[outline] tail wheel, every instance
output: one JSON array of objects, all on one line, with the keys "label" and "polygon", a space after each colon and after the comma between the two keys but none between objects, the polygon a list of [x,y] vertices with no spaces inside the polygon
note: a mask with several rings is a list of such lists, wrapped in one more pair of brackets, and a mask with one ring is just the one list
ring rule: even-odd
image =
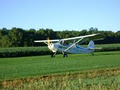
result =
[{"label": "tail wheel", "polygon": [[94,53],[90,53],[93,55],[94,57]]}]

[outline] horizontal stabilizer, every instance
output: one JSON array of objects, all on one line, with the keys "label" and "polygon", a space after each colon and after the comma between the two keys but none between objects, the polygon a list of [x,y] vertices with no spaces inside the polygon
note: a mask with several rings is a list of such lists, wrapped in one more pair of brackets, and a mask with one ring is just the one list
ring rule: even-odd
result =
[{"label": "horizontal stabilizer", "polygon": [[103,48],[100,47],[98,48],[88,48],[91,50],[99,50]]}]

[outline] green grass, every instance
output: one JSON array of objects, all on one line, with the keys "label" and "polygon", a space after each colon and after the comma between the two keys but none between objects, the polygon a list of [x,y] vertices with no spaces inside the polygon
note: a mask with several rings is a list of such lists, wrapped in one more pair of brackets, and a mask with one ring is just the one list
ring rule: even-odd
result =
[{"label": "green grass", "polygon": [[47,55],[51,53],[48,48],[49,47],[44,46],[46,47],[18,47],[4,48],[0,48],[0,58],[3,57],[1,58],[10,57],[16,57],[29,56],[34,56]]},{"label": "green grass", "polygon": [[67,89],[67,90],[71,89],[80,90],[78,89],[87,90],[85,89],[92,90],[96,90],[120,89],[120,51],[115,51],[111,52],[97,52],[96,51],[95,56],[93,56],[89,54],[69,54],[69,57],[65,58],[62,57],[62,54],[56,55],[56,57],[55,58],[51,58],[49,55],[45,56],[22,57],[16,58],[0,58],[0,88],[1,90],[12,89],[10,90],[17,89],[23,90],[36,89],[40,89],[44,90],[49,89],[61,90]]},{"label": "green grass", "polygon": [[87,90],[85,89],[90,90],[119,90],[120,88],[120,68],[115,68],[117,69],[111,69],[97,70],[93,70],[85,71],[78,73],[73,74],[59,75],[54,75],[43,77],[38,77],[23,79],[17,79],[10,81],[4,81],[0,83],[0,89],[5,90],[36,90]]},{"label": "green grass", "polygon": [[[50,55],[51,53],[47,46],[43,46],[45,47],[18,47],[4,48],[0,48],[0,58],[11,57],[15,57],[30,56],[38,56],[42,55],[40,56],[45,55]],[[101,46],[101,49],[94,50],[96,51],[94,52],[99,52],[103,51],[101,52],[108,51],[120,51],[120,44],[101,44],[99,45],[95,45],[96,48],[100,48]],[[87,47],[89,45],[82,45],[83,47]],[[58,51],[57,53],[59,53]]]},{"label": "green grass", "polygon": [[95,53],[95,56],[89,55],[91,54],[69,54],[69,56],[68,58],[64,58],[63,59],[62,54],[58,55],[57,54],[55,58],[51,58],[50,56],[37,56],[29,57],[11,58],[0,58],[0,80],[8,80],[18,78],[25,78],[37,76],[43,75],[58,74],[64,74],[68,72],[77,72],[85,70],[89,70],[100,69],[107,68],[120,67],[120,51],[116,52],[99,52]]}]

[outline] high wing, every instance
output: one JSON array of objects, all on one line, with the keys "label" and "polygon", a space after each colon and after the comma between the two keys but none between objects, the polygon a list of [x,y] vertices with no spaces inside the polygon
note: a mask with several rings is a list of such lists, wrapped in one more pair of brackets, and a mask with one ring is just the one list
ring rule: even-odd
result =
[{"label": "high wing", "polygon": [[[35,40],[37,41],[33,41],[36,42],[47,42],[49,40]],[[54,40],[50,40],[50,42],[58,42],[60,40],[58,39]]]},{"label": "high wing", "polygon": [[[79,39],[78,40],[66,49],[63,51],[66,51],[75,46],[76,44],[86,42],[84,41],[91,40],[98,40],[103,39],[103,36],[99,34],[90,34],[92,35],[88,35],[76,37],[73,38]],[[95,48],[92,49],[95,50]],[[78,38],[81,37],[80,39]],[[72,37],[71,40],[73,39]],[[100,47],[99,49],[101,49]],[[70,39],[70,38],[69,37],[69,39]],[[96,49],[97,49],[97,48],[96,47]]]},{"label": "high wing", "polygon": [[82,36],[75,37],[63,39],[61,39],[65,41],[68,40],[73,40],[77,39],[86,38],[89,40],[98,40],[103,39],[103,36],[98,33],[96,34],[94,34]]},{"label": "high wing", "polygon": [[[50,42],[54,42],[65,41],[72,40],[81,39],[81,38],[86,41],[86,39],[89,40],[98,40],[103,39],[103,35],[102,37],[99,33],[95,34],[94,34],[82,36],[75,37],[62,39],[58,39],[50,40]],[[35,40],[37,41],[33,41],[36,42],[47,42],[47,40]]]}]

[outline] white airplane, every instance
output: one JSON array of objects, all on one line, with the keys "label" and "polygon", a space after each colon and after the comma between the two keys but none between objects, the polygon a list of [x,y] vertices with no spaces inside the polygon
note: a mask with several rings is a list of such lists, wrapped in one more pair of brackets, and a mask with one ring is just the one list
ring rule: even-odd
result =
[{"label": "white airplane", "polygon": [[[92,40],[95,40],[103,39],[103,37],[98,33],[99,34],[94,34],[82,36],[74,37],[70,38],[60,39],[50,40],[49,38],[46,40],[37,40],[33,42],[43,42],[48,45],[48,48],[54,53],[50,56],[53,57],[55,57],[57,51],[60,52],[64,53],[63,54],[63,57],[67,57],[68,56],[67,53],[92,53],[90,54],[94,55],[94,48],[95,50],[94,42]],[[88,40],[91,40],[90,43],[89,41],[88,47],[84,48],[86,47],[81,47],[81,46],[77,44],[80,44]],[[70,42],[70,40],[73,40],[73,43],[69,43],[69,44],[66,45],[65,41],[69,41]],[[52,43],[53,42],[55,43]]]}]

